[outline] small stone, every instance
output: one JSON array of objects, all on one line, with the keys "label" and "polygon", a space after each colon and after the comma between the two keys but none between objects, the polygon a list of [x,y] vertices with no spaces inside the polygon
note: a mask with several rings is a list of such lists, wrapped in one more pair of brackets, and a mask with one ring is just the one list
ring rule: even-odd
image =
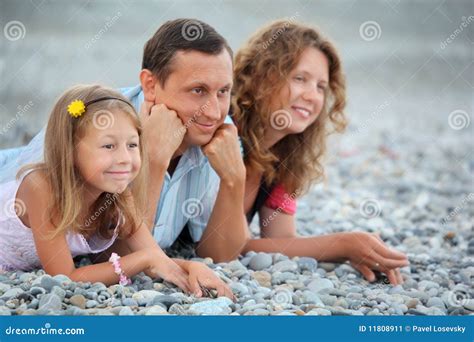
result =
[{"label": "small stone", "polygon": [[277,285],[285,283],[289,281],[290,280],[296,280],[299,278],[298,277],[295,273],[291,272],[274,272],[272,276],[272,283],[273,285]]},{"label": "small stone", "polygon": [[125,306],[138,306],[138,305],[137,301],[131,298],[124,298],[122,301],[122,305]]},{"label": "small stone", "polygon": [[319,305],[323,307],[325,306],[321,299],[320,298],[317,294],[311,291],[304,291],[302,297],[302,299],[303,303],[308,304],[315,304]]},{"label": "small stone", "polygon": [[86,303],[86,308],[95,308],[98,304],[98,302],[94,300],[88,300]]},{"label": "small stone", "polygon": [[467,299],[463,301],[465,302],[464,303],[463,305],[465,309],[472,311],[474,311],[474,299]]},{"label": "small stone", "polygon": [[161,304],[165,306],[166,308],[170,308],[172,305],[177,303],[182,304],[183,300],[175,296],[165,295],[158,295],[153,298],[153,299],[150,306],[155,306]]},{"label": "small stone", "polygon": [[20,288],[12,288],[8,290],[0,297],[0,298],[4,300],[9,300],[18,296],[24,292],[25,291]]},{"label": "small stone", "polygon": [[271,313],[267,310],[262,308],[258,308],[253,311],[253,315],[260,316],[267,316]]},{"label": "small stone", "polygon": [[174,304],[168,309],[169,314],[176,315],[186,315],[187,313],[187,312],[182,305],[178,304]]},{"label": "small stone", "polygon": [[119,313],[119,316],[130,316],[134,315],[134,313],[130,307],[126,306],[122,307],[122,308]]},{"label": "small stone", "polygon": [[146,310],[145,315],[149,316],[152,315],[168,315],[168,314],[167,310],[160,305],[155,305]]},{"label": "small stone", "polygon": [[63,301],[66,295],[66,291],[65,290],[58,286],[54,286],[50,292],[56,295]]},{"label": "small stone", "polygon": [[45,294],[40,298],[38,307],[42,310],[47,311],[56,311],[61,310],[62,306],[62,301],[57,295],[53,294]]},{"label": "small stone", "polygon": [[137,292],[132,295],[132,298],[137,301],[140,306],[145,306],[149,303],[152,303],[153,300],[156,296],[161,294],[162,293],[152,290],[144,290]]},{"label": "small stone", "polygon": [[11,286],[9,284],[5,284],[0,282],[0,293],[3,294],[7,291],[11,289]]},{"label": "small stone", "polygon": [[232,312],[230,306],[232,302],[229,298],[225,297],[219,297],[218,299],[210,300],[205,301],[196,303],[191,305],[189,309],[189,313],[200,315],[226,315]]},{"label": "small stone", "polygon": [[29,292],[30,292],[31,295],[36,296],[40,294],[45,294],[46,292],[46,290],[41,287],[38,287],[34,286],[36,287],[31,287]]},{"label": "small stone", "polygon": [[285,260],[277,263],[272,267],[272,271],[275,272],[293,272],[297,270],[298,268],[297,264],[294,262],[290,260]]},{"label": "small stone", "polygon": [[253,273],[253,276],[255,279],[260,285],[260,286],[270,288],[271,286],[271,275],[269,272],[263,271],[257,271]]},{"label": "small stone", "polygon": [[60,274],[53,276],[53,279],[61,283],[62,286],[68,285],[73,282],[72,281],[70,278],[65,275],[61,274]]},{"label": "small stone", "polygon": [[46,275],[41,278],[40,285],[43,288],[48,292],[50,292],[54,286],[61,286],[61,284],[58,280],[54,279],[50,276],[48,275]]},{"label": "small stone", "polygon": [[315,272],[317,268],[318,264],[318,263],[314,258],[306,257],[300,257],[298,261],[297,261],[299,269],[303,272],[304,271]]},{"label": "small stone", "polygon": [[412,309],[416,308],[417,305],[421,303],[420,302],[417,298],[413,298],[409,299],[406,303],[406,307],[407,305],[408,309]]},{"label": "small stone", "polygon": [[404,290],[404,289],[402,285],[397,285],[392,287],[388,290],[389,295],[390,294],[399,294],[405,291]]},{"label": "small stone", "polygon": [[244,296],[248,294],[249,294],[249,289],[245,286],[240,283],[234,282],[230,285],[231,288],[234,293],[235,294],[239,296]]},{"label": "small stone", "polygon": [[75,295],[70,298],[69,297],[69,302],[73,305],[83,310],[86,308],[86,304],[87,300],[83,295]]},{"label": "small stone", "polygon": [[254,256],[250,259],[249,265],[250,269],[254,270],[255,271],[259,271],[267,268],[271,266],[272,264],[272,256],[268,254],[264,253],[259,253]]},{"label": "small stone", "polygon": [[323,278],[319,279],[316,279],[312,281],[307,285],[308,289],[316,293],[318,293],[326,289],[330,289],[334,288],[334,284],[328,279]]},{"label": "small stone", "polygon": [[246,270],[245,266],[241,264],[241,262],[237,260],[234,260],[232,261],[226,265],[228,269],[232,272],[235,272],[241,270]]},{"label": "small stone", "polygon": [[11,313],[9,309],[3,306],[0,306],[0,316],[11,316]]},{"label": "small stone", "polygon": [[306,313],[306,315],[323,316],[330,316],[332,315],[331,311],[327,310],[328,309],[319,308],[315,308]]},{"label": "small stone", "polygon": [[319,267],[325,271],[328,272],[334,271],[337,266],[337,264],[333,263],[325,262],[321,262],[323,263],[319,263]]},{"label": "small stone", "polygon": [[356,270],[349,265],[347,264],[342,264],[335,269],[335,273],[337,276],[337,277],[341,278],[351,273],[355,274],[356,272],[357,274]]},{"label": "small stone", "polygon": [[36,277],[34,273],[24,273],[19,276],[19,278],[20,282],[25,283],[25,282],[29,282]]}]

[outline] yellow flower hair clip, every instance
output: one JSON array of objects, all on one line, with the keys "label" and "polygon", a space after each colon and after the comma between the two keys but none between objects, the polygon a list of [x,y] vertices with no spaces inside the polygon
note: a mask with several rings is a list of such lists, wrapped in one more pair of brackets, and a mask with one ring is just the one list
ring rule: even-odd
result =
[{"label": "yellow flower hair clip", "polygon": [[72,101],[68,106],[67,110],[70,115],[75,118],[79,117],[80,116],[84,113],[86,108],[84,102],[81,100],[74,100],[76,101]]}]

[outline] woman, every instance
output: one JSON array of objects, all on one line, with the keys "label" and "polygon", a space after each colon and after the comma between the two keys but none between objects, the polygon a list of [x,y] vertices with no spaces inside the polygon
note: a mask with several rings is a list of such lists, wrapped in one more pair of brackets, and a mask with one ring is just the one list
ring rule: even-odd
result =
[{"label": "woman", "polygon": [[326,149],[326,137],[333,132],[342,132],[347,124],[343,111],[345,106],[345,82],[338,53],[332,43],[311,27],[286,21],[276,21],[256,32],[236,54],[234,73],[234,93],[232,107],[233,118],[242,141],[247,172],[244,208],[249,222],[258,211],[262,238],[250,240],[244,248],[244,252],[249,251],[280,252],[290,256],[309,256],[322,261],[340,261],[347,260],[370,281],[375,281],[374,270],[385,273],[393,285],[402,283],[399,267],[409,264],[405,255],[387,247],[377,235],[361,232],[339,233],[307,238],[296,238],[295,212],[296,208],[296,198],[301,196],[311,185],[323,178],[324,170],[321,161]]}]

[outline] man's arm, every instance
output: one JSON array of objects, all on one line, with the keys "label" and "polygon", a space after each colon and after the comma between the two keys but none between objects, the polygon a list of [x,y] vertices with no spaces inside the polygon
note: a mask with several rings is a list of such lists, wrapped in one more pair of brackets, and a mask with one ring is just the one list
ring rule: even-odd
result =
[{"label": "man's arm", "polygon": [[168,109],[165,105],[161,104],[156,105],[151,102],[145,101],[141,108],[140,115],[140,119],[143,126],[143,139],[146,146],[148,165],[148,177],[147,206],[145,216],[145,223],[149,230],[153,231],[156,213],[165,176],[172,157],[180,145],[186,132],[185,128],[175,111]]},{"label": "man's arm", "polygon": [[240,254],[242,249],[250,238],[248,227],[244,213],[245,170],[237,138],[237,128],[232,125],[224,124],[216,133],[210,143],[203,147],[203,151],[208,158],[211,165],[220,178],[220,183],[216,201],[206,228],[197,247],[197,254],[204,257],[210,257],[217,262],[227,261],[235,258]]}]

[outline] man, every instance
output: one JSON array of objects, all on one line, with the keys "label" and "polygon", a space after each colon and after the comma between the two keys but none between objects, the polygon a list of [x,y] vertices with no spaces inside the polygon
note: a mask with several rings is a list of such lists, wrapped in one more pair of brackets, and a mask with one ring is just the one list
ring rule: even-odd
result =
[{"label": "man", "polygon": [[[216,262],[229,260],[237,257],[249,237],[243,206],[245,171],[235,126],[224,122],[230,107],[230,93],[232,85],[232,52],[225,39],[206,23],[197,20],[177,19],[164,23],[145,45],[139,86],[121,90],[140,112],[149,161],[149,177],[148,208],[145,219],[159,245],[163,248],[171,246],[186,225],[194,241],[198,242],[197,255],[212,257]],[[42,157],[44,132],[40,132],[28,146],[15,150],[7,150],[8,155],[0,179],[11,177],[12,171],[27,162],[36,161]],[[233,231],[232,235],[220,233],[224,230]]]}]

